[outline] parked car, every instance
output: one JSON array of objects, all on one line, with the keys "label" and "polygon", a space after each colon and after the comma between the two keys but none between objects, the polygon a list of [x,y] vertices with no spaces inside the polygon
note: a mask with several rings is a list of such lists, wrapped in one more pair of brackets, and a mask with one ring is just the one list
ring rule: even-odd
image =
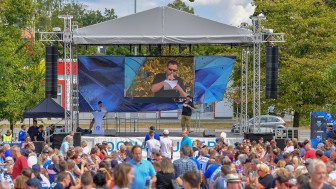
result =
[{"label": "parked car", "polygon": [[[259,128],[257,124],[258,120],[258,116],[254,118],[251,118],[248,122],[248,126],[244,125],[243,128],[243,132],[246,131],[254,133],[258,132],[259,133],[266,133],[275,132],[275,129],[278,128],[280,129],[287,128],[286,122],[280,117],[272,115],[261,115],[260,118],[260,126]],[[238,123],[234,124],[233,123],[231,130],[232,133],[239,133],[240,131],[240,124]],[[254,128],[253,125],[256,120],[256,124]],[[277,133],[277,135],[281,135],[281,133]]]}]

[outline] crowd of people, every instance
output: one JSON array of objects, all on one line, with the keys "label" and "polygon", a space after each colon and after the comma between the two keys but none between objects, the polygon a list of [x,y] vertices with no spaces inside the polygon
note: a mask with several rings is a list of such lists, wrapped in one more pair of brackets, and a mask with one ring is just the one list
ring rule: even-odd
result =
[{"label": "crowd of people", "polygon": [[[82,141],[80,146],[73,146],[73,132],[65,137],[59,149],[53,148],[46,143],[40,153],[36,153],[30,134],[27,134],[20,146],[5,144],[0,148],[0,188],[11,189],[47,189],[51,188],[58,189],[68,188],[73,189],[85,188],[108,189],[143,189],[147,188],[166,189],[173,189],[177,188],[194,189],[204,188],[211,189],[241,189],[246,188],[269,189],[273,188],[282,189],[292,188],[309,189],[327,189],[336,187],[336,173],[335,169],[336,149],[333,139],[329,139],[319,144],[315,150],[308,139],[300,142],[296,139],[288,139],[284,148],[280,150],[275,140],[265,141],[261,138],[257,141],[252,141],[244,138],[240,143],[228,144],[224,137],[216,138],[216,144],[213,148],[209,148],[198,139],[194,140],[188,137],[188,130],[183,131],[179,158],[173,159],[174,142],[169,138],[169,131],[165,129],[161,135],[155,132],[155,128],[151,126],[148,133],[145,137],[144,147],[127,143],[120,145],[119,150],[111,151],[108,142],[99,143],[89,148],[86,141]],[[145,149],[147,153],[146,159],[142,156]]]}]

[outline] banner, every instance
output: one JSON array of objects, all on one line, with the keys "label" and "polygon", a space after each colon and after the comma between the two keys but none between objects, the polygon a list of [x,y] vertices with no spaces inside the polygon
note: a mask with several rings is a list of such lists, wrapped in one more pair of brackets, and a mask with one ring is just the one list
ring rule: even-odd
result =
[{"label": "banner", "polygon": [[94,135],[104,135],[104,131],[102,127],[103,123],[102,125],[103,117],[105,116],[106,112],[94,112],[93,115],[95,120],[94,125],[94,129],[92,133]]},{"label": "banner", "polygon": [[[144,148],[144,138],[146,137],[107,137],[101,136],[103,137],[82,136],[81,139],[87,142],[89,148],[93,147],[94,145],[98,143],[102,143],[104,141],[108,142],[112,147],[112,149],[108,151],[111,152],[115,150],[120,150],[120,145],[125,144],[123,143],[127,141],[129,142],[133,145],[139,145],[141,146],[143,150],[142,152],[143,158],[146,158],[147,154],[146,150]],[[179,152],[181,147],[181,143],[182,137],[169,137],[173,142],[174,145],[173,150],[174,150],[173,159],[178,159],[180,158],[180,154]],[[216,144],[215,138],[196,138],[190,137],[192,141],[198,139],[204,144],[206,144],[209,148],[213,148]],[[242,138],[234,138],[230,139],[226,139],[226,143],[230,144],[234,144],[236,142],[242,142]]]},{"label": "banner", "polygon": [[333,126],[333,132],[335,132],[336,128],[336,114],[332,114],[327,112],[312,112],[311,115],[310,125],[311,127],[311,142],[313,147],[316,148],[319,143],[323,143],[326,139],[327,127],[329,126]]}]

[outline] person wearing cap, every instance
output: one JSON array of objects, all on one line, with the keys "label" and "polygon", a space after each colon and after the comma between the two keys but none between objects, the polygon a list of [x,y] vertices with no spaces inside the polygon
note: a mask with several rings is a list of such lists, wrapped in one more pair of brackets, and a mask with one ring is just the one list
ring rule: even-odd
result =
[{"label": "person wearing cap", "polygon": [[163,137],[160,138],[161,152],[163,157],[167,157],[168,158],[173,159],[173,149],[174,145],[173,141],[169,138],[169,130],[165,129],[163,132]]},{"label": "person wearing cap", "polygon": [[149,149],[146,149],[146,143],[150,138],[150,133],[154,133],[154,139],[158,140],[159,142],[160,140],[160,135],[155,132],[155,127],[154,126],[150,126],[149,129],[149,133],[146,134],[144,143],[144,147],[147,151]]},{"label": "person wearing cap", "polygon": [[13,165],[14,161],[12,157],[8,156],[8,158],[7,156],[4,163],[7,164]]},{"label": "person wearing cap", "polygon": [[[102,101],[100,101],[99,100],[98,105],[95,111],[102,112],[104,112],[105,113],[103,117],[104,118],[105,118],[108,112],[108,109],[104,106],[103,105]],[[91,121],[89,129],[89,130],[92,134],[92,129],[95,122],[95,121],[94,117]]]},{"label": "person wearing cap", "polygon": [[26,126],[25,125],[21,125],[21,129],[18,134],[18,141],[20,142],[24,142],[25,139],[27,134],[26,130]]},{"label": "person wearing cap", "polygon": [[242,182],[241,178],[240,178],[239,174],[227,174],[226,178],[227,184],[227,188],[230,188],[243,189]]},{"label": "person wearing cap", "polygon": [[41,166],[38,164],[36,164],[32,166],[32,170],[34,174],[36,179],[38,179],[38,180],[41,185],[39,185],[43,188],[41,189],[49,189],[50,185],[50,182],[48,178],[42,174],[41,173]]}]

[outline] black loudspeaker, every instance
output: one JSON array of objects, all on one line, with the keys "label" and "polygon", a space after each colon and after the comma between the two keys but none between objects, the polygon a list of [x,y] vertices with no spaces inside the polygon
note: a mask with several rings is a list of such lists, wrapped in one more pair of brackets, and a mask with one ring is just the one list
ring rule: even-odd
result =
[{"label": "black loudspeaker", "polygon": [[285,143],[287,139],[275,139],[276,143],[277,143],[277,147],[281,149],[283,151],[286,145],[286,143]]},{"label": "black loudspeaker", "polygon": [[57,46],[46,46],[46,65],[45,84],[45,93],[46,97],[58,98],[57,97],[57,83],[58,79],[57,70],[58,54],[58,50]]},{"label": "black loudspeaker", "polygon": [[273,133],[245,133],[244,135],[244,139],[250,139],[251,143],[253,141],[257,141],[255,142],[259,143],[259,139],[262,137],[265,143],[267,141],[269,142],[273,139],[274,135]]},{"label": "black loudspeaker", "polygon": [[116,129],[105,129],[104,132],[104,136],[114,136],[115,138],[117,131],[116,133]]},{"label": "black loudspeaker", "polygon": [[203,133],[203,137],[215,137],[216,135],[215,129],[206,129],[208,130],[204,130]]},{"label": "black loudspeaker", "polygon": [[277,99],[278,87],[278,46],[267,46],[266,49],[266,98],[269,99]]},{"label": "black loudspeaker", "polygon": [[43,145],[46,143],[43,141],[34,141],[33,143],[35,147],[35,152],[38,154],[40,154],[43,148]]},{"label": "black loudspeaker", "polygon": [[[52,147],[55,148],[60,149],[62,143],[65,136],[66,137],[70,133],[60,133],[58,134],[54,134],[53,136],[53,140]],[[81,133],[77,132],[74,134],[73,141],[73,145],[76,146],[80,146],[81,144]]]}]

